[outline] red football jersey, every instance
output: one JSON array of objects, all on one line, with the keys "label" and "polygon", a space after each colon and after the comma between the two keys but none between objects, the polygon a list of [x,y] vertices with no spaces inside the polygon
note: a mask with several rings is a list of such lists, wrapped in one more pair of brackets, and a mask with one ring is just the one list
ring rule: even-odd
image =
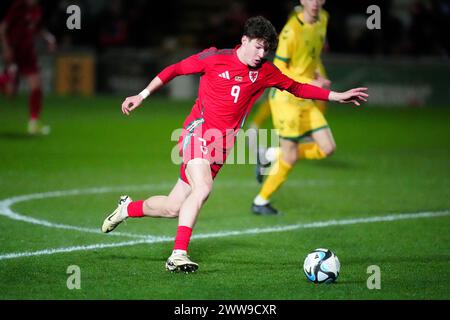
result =
[{"label": "red football jersey", "polygon": [[34,46],[34,36],[41,28],[42,16],[42,12],[41,8],[38,4],[29,6],[22,0],[15,0],[12,4],[6,16],[3,21],[7,26],[7,40],[10,45],[15,48],[20,48],[24,50],[31,50]]},{"label": "red football jersey", "polygon": [[295,95],[305,98],[309,98],[327,100],[330,91],[299,83],[284,75],[275,65],[265,60],[256,67],[251,67],[241,62],[237,55],[237,49],[222,49],[210,48],[187,58],[163,70],[158,76],[165,84],[176,76],[200,73],[201,75],[197,100],[190,114],[185,121],[184,128],[188,128],[190,124],[200,120],[203,127],[203,131],[214,128],[219,130],[225,135],[227,130],[236,130],[242,127],[247,116],[252,106],[266,88],[275,87],[281,90],[287,90]]}]

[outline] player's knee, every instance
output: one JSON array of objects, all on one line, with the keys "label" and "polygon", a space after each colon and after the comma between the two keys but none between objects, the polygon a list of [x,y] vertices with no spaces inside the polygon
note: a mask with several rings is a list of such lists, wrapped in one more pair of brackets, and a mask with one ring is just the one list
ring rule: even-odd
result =
[{"label": "player's knee", "polygon": [[41,90],[42,86],[41,78],[40,78],[39,74],[34,74],[28,77],[28,83],[29,85],[31,90]]},{"label": "player's knee", "polygon": [[326,156],[327,157],[329,157],[334,154],[334,153],[336,149],[336,145],[335,144],[332,144],[328,145],[323,148],[322,149]]},{"label": "player's knee", "polygon": [[199,200],[203,202],[206,201],[210,194],[212,190],[212,182],[206,182],[199,184],[193,188],[192,192]]},{"label": "player's knee", "polygon": [[292,150],[292,152],[290,151],[284,152],[282,155],[282,159],[288,164],[292,166],[293,165],[297,162],[298,158],[298,154],[296,150]]}]

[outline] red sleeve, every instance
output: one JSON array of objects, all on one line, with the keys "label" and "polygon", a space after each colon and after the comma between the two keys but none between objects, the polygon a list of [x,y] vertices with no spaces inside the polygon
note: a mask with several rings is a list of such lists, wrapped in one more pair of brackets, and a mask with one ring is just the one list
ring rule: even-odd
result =
[{"label": "red sleeve", "polygon": [[285,75],[272,63],[268,62],[267,65],[268,70],[266,78],[266,85],[269,87],[275,87],[281,90],[286,90],[296,96],[300,98],[328,101],[330,90],[323,89],[319,87],[307,84],[299,83]]},{"label": "red sleeve", "polygon": [[208,53],[212,51],[218,49],[211,48],[191,56],[177,63],[171,65],[167,67],[157,75],[162,81],[165,84],[169,82],[174,78],[180,75],[186,75],[198,73],[204,73],[206,67],[205,58],[210,55]]},{"label": "red sleeve", "polygon": [[322,100],[327,101],[329,100],[329,96],[330,90],[324,89],[321,88],[313,85],[300,83],[294,81],[291,86],[286,90],[298,97],[307,99]]},{"label": "red sleeve", "polygon": [[266,68],[265,85],[268,87],[275,87],[281,90],[287,90],[291,85],[295,81],[285,75],[272,63],[268,61],[267,61],[264,66]]}]

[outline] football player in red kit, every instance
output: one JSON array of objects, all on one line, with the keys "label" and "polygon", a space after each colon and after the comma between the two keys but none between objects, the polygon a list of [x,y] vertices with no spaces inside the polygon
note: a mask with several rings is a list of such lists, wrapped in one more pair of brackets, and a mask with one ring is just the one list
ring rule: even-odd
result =
[{"label": "football player in red kit", "polygon": [[38,0],[15,0],[12,3],[5,17],[0,24],[0,40],[5,64],[5,68],[2,74],[0,74],[0,89],[8,96],[12,95],[16,89],[18,75],[23,76],[26,80],[30,89],[29,102],[29,112],[28,133],[33,134],[49,134],[49,127],[44,125],[39,121],[42,108],[42,87],[36,52],[34,46],[34,40],[36,35],[42,36],[47,43],[50,52],[54,51],[56,45],[55,38],[46,30],[42,28],[42,10],[39,4]]},{"label": "football player in red kit", "polygon": [[183,132],[179,141],[180,153],[183,159],[181,167],[180,178],[168,196],[152,196],[146,200],[134,201],[128,196],[122,196],[115,211],[104,220],[102,231],[106,233],[113,230],[128,217],[141,217],[145,216],[173,218],[178,217],[178,226],[173,251],[166,263],[166,270],[173,271],[193,272],[197,270],[198,264],[192,261],[187,254],[189,241],[200,210],[211,192],[214,178],[222,166],[235,141],[235,135],[242,126],[252,106],[266,88],[275,87],[281,90],[286,90],[299,97],[329,101],[352,102],[357,105],[368,97],[365,88],[357,88],[341,93],[331,91],[310,85],[299,83],[282,74],[277,67],[265,59],[268,52],[276,47],[277,35],[275,28],[267,19],[260,16],[247,19],[241,40],[241,44],[234,49],[219,50],[215,48],[205,50],[168,67],[158,74],[143,91],[137,95],[126,98],[122,105],[122,112],[127,115],[139,106],[146,97],[179,75],[201,74],[198,96],[191,112],[183,124]]}]

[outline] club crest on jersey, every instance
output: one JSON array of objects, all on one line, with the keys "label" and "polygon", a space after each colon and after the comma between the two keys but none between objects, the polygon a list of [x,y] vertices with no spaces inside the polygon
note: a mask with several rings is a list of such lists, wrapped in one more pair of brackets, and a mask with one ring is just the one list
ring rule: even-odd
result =
[{"label": "club crest on jersey", "polygon": [[249,71],[249,77],[253,84],[257,79],[258,75],[258,71]]}]

